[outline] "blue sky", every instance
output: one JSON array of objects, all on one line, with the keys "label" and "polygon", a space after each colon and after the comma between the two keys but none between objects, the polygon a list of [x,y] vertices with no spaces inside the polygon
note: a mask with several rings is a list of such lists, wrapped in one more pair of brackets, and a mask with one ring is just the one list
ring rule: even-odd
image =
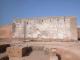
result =
[{"label": "blue sky", "polygon": [[20,18],[32,17],[37,16],[76,16],[77,18],[77,22],[79,26],[80,24],[80,0],[0,0],[0,25],[8,24],[12,22],[14,20],[13,17]]}]

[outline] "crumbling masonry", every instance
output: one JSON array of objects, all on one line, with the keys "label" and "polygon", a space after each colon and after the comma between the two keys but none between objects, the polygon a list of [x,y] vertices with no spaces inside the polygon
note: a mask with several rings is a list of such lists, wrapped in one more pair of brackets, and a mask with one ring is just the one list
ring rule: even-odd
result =
[{"label": "crumbling masonry", "polygon": [[[10,40],[9,38],[10,42],[10,47],[7,48],[7,52],[9,59],[10,60],[31,60],[29,57],[25,58],[25,56],[30,56],[33,50],[34,51],[43,51],[45,55],[48,55],[49,59],[46,60],[80,60],[80,43],[78,39],[78,34],[76,21],[76,17],[72,16],[50,16],[48,17],[37,17],[31,18],[17,19],[13,22],[12,27],[12,31],[10,32],[12,32]],[[36,59],[32,59],[33,60],[34,60]],[[35,53],[34,55],[36,55]],[[36,58],[37,60],[37,57]]]}]

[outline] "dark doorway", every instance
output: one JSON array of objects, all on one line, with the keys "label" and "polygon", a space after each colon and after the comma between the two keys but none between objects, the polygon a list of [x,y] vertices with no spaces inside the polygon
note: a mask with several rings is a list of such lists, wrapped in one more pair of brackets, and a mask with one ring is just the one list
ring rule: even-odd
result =
[{"label": "dark doorway", "polygon": [[55,55],[58,57],[58,60],[61,60],[61,56],[58,54]]},{"label": "dark doorway", "polygon": [[32,51],[32,47],[26,47],[22,49],[22,54],[23,52],[22,56],[29,56]]},{"label": "dark doorway", "polygon": [[0,53],[2,53],[6,52],[7,47],[10,47],[10,44],[2,44],[4,45],[0,45]]}]

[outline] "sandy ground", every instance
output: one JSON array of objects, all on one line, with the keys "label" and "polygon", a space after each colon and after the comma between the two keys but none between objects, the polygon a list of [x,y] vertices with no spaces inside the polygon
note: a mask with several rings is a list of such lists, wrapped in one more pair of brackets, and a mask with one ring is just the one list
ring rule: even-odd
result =
[{"label": "sandy ground", "polygon": [[26,60],[49,60],[49,56],[48,55],[43,52],[45,51],[33,51],[30,55],[30,56],[23,58]]},{"label": "sandy ground", "polygon": [[[49,58],[51,57],[43,51],[34,51],[29,55],[31,56],[25,57],[24,56],[23,60],[51,60]],[[61,53],[62,57],[61,55],[61,60],[80,60],[77,56],[69,52],[66,52],[62,53],[61,51],[62,55]],[[59,58],[59,60],[60,60],[60,59]]]},{"label": "sandy ground", "polygon": [[[33,52],[28,56],[26,56],[22,58],[18,57],[20,58],[16,57],[15,58],[13,57],[9,59],[11,60],[50,60],[50,57],[48,53],[47,55],[44,51],[36,50],[35,51],[31,51]],[[63,52],[62,49],[61,51],[57,52],[61,54],[61,60],[80,60],[79,57],[73,54],[68,51]],[[5,54],[0,54],[0,58],[1,57],[5,56]],[[59,60],[60,60],[60,59],[59,58]]]}]

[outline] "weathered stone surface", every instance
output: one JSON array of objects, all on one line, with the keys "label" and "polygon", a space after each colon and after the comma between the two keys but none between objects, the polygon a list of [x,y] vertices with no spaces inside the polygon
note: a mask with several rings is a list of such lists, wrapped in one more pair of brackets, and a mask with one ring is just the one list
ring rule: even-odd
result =
[{"label": "weathered stone surface", "polygon": [[[7,53],[9,57],[9,60],[59,60],[57,59],[61,60],[59,59],[64,60],[80,60],[80,43],[77,39],[78,37],[77,32],[76,21],[75,23],[76,19],[76,18],[72,16],[68,17],[64,17],[63,16],[59,17],[41,17],[37,18],[21,19],[17,19],[14,23],[15,27],[13,29],[12,33],[12,37],[11,41],[8,42],[7,40],[7,42],[11,44],[11,48],[10,46],[7,50]],[[53,51],[54,51],[54,49],[56,49],[55,52],[55,55]],[[1,45],[3,43],[1,42],[0,42]],[[50,51],[51,53],[51,54],[50,56]],[[33,52],[32,50],[33,48]],[[49,50],[53,50],[51,51]],[[56,59],[53,59],[54,58]]]},{"label": "weathered stone surface", "polygon": [[9,47],[8,49],[7,47],[7,52],[9,57],[17,57],[15,56],[19,57],[22,57],[22,48],[18,47]]},{"label": "weathered stone surface", "polygon": [[8,47],[7,50],[8,56],[11,57],[20,57],[27,56],[31,53],[32,49],[31,47],[27,47],[19,46],[13,46],[15,47],[11,46],[13,47]]},{"label": "weathered stone surface", "polygon": [[54,39],[62,39],[66,40],[64,39],[71,40],[77,40],[78,36],[77,35],[77,30],[76,21],[75,23],[76,18],[72,16],[68,17],[61,16],[59,17],[41,17],[37,19],[32,18],[34,19],[18,19],[18,21],[15,21],[14,24],[16,25],[15,30],[13,37],[14,38],[31,38],[35,39],[33,38],[41,39],[42,38],[46,40],[47,39],[53,39],[54,42]]}]

